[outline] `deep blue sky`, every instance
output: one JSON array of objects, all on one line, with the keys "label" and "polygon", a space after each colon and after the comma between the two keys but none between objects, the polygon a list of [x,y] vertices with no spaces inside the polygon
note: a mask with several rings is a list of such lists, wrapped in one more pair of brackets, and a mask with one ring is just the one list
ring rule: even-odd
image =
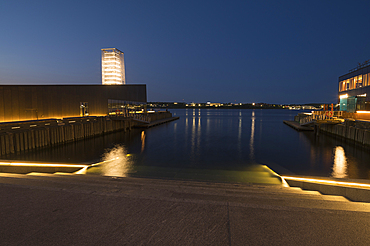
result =
[{"label": "deep blue sky", "polygon": [[368,29],[370,22],[370,1],[312,0],[308,1],[278,1],[274,0],[248,1],[172,1],[142,1],[138,0],[126,1],[67,1],[22,1],[0,1],[0,84],[101,84],[100,48],[116,47],[125,53],[127,84],[147,84],[148,101],[227,102],[305,103],[314,102],[336,102],[338,77],[346,73],[358,63],[370,59],[370,33]]}]

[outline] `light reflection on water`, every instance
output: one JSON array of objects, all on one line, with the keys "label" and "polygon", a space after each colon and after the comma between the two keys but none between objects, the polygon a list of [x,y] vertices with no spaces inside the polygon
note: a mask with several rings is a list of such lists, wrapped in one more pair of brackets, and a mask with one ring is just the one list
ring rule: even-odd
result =
[{"label": "light reflection on water", "polygon": [[141,152],[142,154],[145,148],[145,140],[146,136],[145,131],[142,131],[141,134]]},{"label": "light reflection on water", "polygon": [[238,145],[239,157],[242,150],[242,121],[241,112],[239,112],[238,125],[238,143],[237,147]]},{"label": "light reflection on water", "polygon": [[131,167],[132,163],[131,163],[129,158],[128,158],[126,150],[123,146],[118,145],[113,148],[109,150],[103,155],[102,160],[107,162],[103,164],[101,169],[104,176],[114,176],[125,177],[129,171]]},{"label": "light reflection on water", "polygon": [[334,148],[334,160],[332,176],[335,178],[346,178],[347,176],[347,161],[343,147],[339,146],[338,146]]},{"label": "light reflection on water", "polygon": [[250,158],[253,162],[255,160],[254,151],[254,142],[255,126],[255,111],[252,111],[252,115],[251,120],[252,121],[251,126],[250,143]]}]

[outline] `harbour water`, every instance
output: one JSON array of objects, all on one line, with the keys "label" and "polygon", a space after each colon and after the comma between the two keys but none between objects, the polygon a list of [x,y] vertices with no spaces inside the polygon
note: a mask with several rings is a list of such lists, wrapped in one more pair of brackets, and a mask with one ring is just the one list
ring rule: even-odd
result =
[{"label": "harbour water", "polygon": [[118,177],[131,170],[154,170],[176,170],[180,172],[188,170],[201,173],[218,170],[231,171],[246,171],[255,164],[264,164],[280,174],[291,174],[313,176],[321,176],[341,178],[370,179],[370,151],[330,136],[321,135],[317,137],[311,132],[298,132],[284,124],[282,120],[292,120],[299,111],[283,110],[219,109],[172,109],[173,116],[179,116],[179,120],[144,130],[136,129],[126,133],[120,132],[46,149],[31,151],[5,157],[9,159],[75,163],[93,163],[119,155],[124,158],[114,164],[107,165],[93,173],[113,174],[118,170]]}]

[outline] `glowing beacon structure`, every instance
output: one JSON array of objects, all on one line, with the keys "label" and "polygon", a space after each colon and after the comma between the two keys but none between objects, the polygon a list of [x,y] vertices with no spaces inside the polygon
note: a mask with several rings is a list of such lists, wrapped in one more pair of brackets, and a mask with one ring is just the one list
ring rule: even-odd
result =
[{"label": "glowing beacon structure", "polygon": [[121,51],[115,48],[107,48],[101,50],[102,58],[102,84],[105,85],[117,85],[126,84],[125,75],[124,57],[124,53]]}]

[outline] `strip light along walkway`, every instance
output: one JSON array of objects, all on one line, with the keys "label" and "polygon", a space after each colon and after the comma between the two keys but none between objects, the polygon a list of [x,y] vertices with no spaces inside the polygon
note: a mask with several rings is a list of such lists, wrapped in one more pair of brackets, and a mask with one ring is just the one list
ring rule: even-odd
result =
[{"label": "strip light along walkway", "polygon": [[333,185],[343,186],[358,187],[370,189],[370,184],[359,183],[351,182],[346,182],[329,180],[325,180],[308,178],[303,178],[287,176],[281,176],[281,178],[291,180],[300,181],[304,181],[308,182],[324,184]]},{"label": "strip light along walkway", "polygon": [[118,157],[108,160],[96,163],[89,165],[86,166],[79,170],[73,173],[76,174],[86,174],[87,169],[90,167],[96,166],[106,163],[114,161],[120,158]]},{"label": "strip light along walkway", "polygon": [[90,166],[91,165],[85,165],[67,164],[63,164],[53,163],[55,164],[47,163],[30,163],[12,162],[0,162],[0,166],[26,166],[43,167],[67,167],[82,168]]},{"label": "strip light along walkway", "polygon": [[90,167],[97,166],[105,163],[114,161],[120,158],[116,156],[116,158],[109,160],[104,161],[88,165],[78,164],[69,164],[49,163],[34,163],[30,162],[26,163],[22,162],[8,162],[0,161],[0,166],[17,166],[22,167],[20,166],[27,167],[55,167],[74,168],[82,168],[77,171],[73,173],[76,174],[85,174],[87,169]]}]

